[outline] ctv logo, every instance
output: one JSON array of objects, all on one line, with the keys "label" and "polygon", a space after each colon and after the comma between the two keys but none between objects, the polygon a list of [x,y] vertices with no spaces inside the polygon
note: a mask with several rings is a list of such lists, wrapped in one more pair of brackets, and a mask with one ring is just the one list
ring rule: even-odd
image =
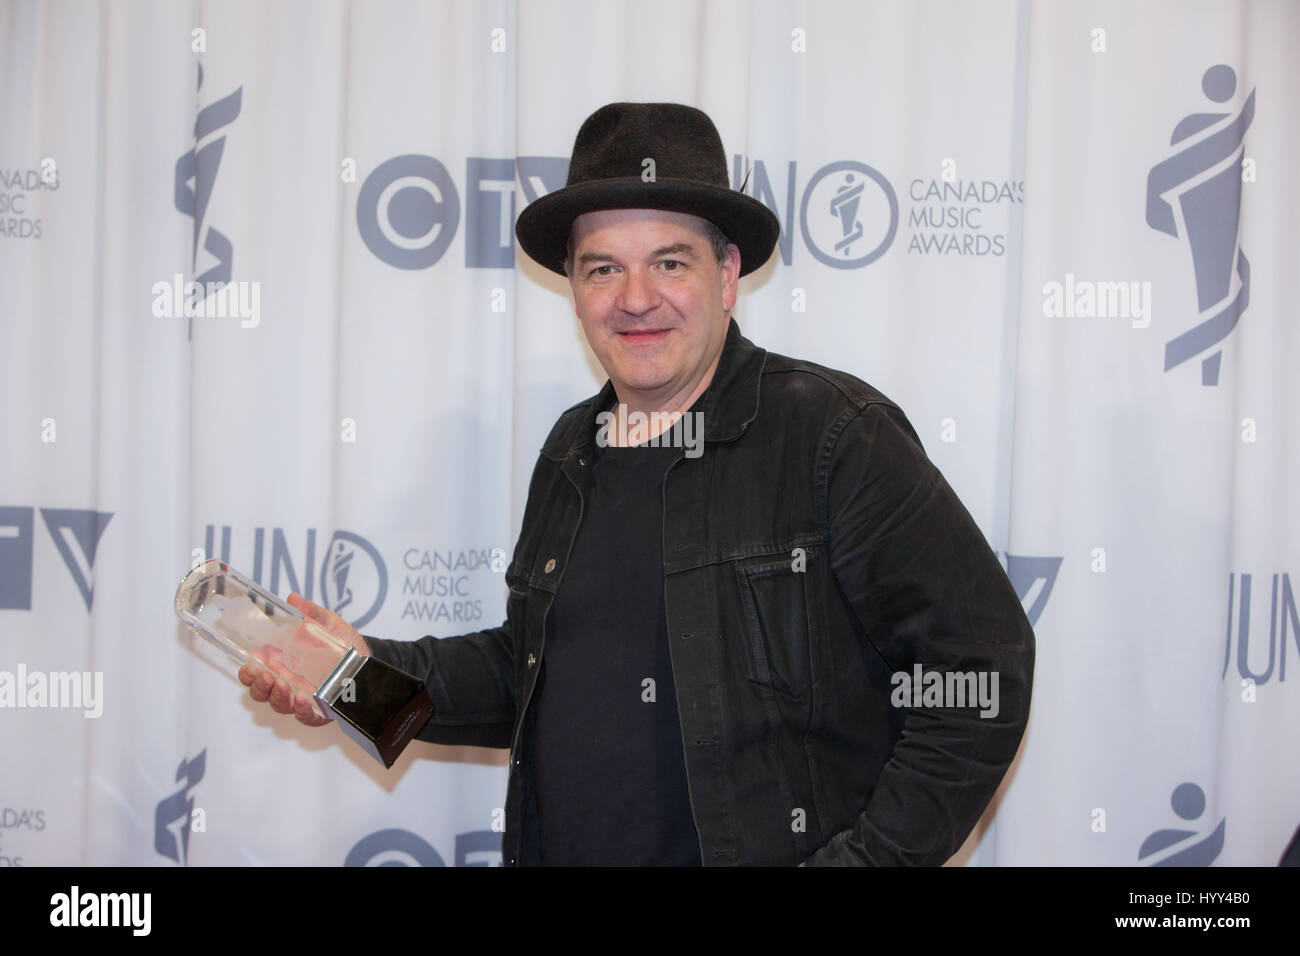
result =
[{"label": "ctv logo", "polygon": [[[40,513],[51,538],[89,611],[93,600],[93,564],[98,543],[113,513],[82,509],[41,508]],[[31,610],[32,603],[35,509],[31,507],[0,506],[0,610]]]}]

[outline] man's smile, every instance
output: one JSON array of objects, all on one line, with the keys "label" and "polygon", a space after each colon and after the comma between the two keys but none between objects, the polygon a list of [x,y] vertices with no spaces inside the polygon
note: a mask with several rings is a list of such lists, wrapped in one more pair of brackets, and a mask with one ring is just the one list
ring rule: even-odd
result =
[{"label": "man's smile", "polygon": [[662,341],[673,329],[637,329],[616,333],[626,341],[633,343],[646,343]]}]

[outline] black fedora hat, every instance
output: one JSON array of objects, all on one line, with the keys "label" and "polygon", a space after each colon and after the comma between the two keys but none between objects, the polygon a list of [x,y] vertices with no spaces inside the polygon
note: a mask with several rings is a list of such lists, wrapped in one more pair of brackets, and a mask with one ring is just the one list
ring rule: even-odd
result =
[{"label": "black fedora hat", "polygon": [[[525,253],[547,269],[563,275],[568,240],[573,220],[583,213],[609,209],[646,208],[693,214],[715,224],[741,252],[741,276],[756,270],[770,257],[780,232],[779,220],[764,204],[729,187],[725,151],[715,125],[705,113],[693,107],[671,103],[613,103],[599,109],[584,122],[575,139],[566,186],[535,200],[523,210],[516,224],[516,235]],[[644,160],[653,159],[653,180],[642,176],[649,168]]]}]

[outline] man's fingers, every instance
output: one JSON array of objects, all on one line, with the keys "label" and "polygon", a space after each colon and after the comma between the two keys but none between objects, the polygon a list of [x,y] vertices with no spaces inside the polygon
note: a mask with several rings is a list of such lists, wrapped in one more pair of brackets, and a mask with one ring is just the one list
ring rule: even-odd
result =
[{"label": "man's fingers", "polygon": [[302,694],[296,694],[293,699],[294,712],[297,719],[306,725],[314,727],[320,726],[331,721],[318,715],[314,711],[310,698]]},{"label": "man's fingers", "polygon": [[268,702],[274,711],[281,714],[289,714],[293,713],[291,698],[291,690],[289,684],[282,680],[276,680],[270,694]]},{"label": "man's fingers", "polygon": [[[287,598],[288,603],[322,628],[330,635],[348,645],[356,647],[359,652],[368,656],[370,652],[363,638],[348,621],[335,612],[310,602],[297,593],[292,591]],[[295,636],[297,640],[314,645],[322,645],[320,638],[313,635],[304,625],[300,625]]]},{"label": "man's fingers", "polygon": [[307,625],[306,619],[298,625],[295,631],[294,638],[296,642],[306,647],[321,648],[332,646],[327,644],[324,640],[310,630]]},{"label": "man's fingers", "polygon": [[257,654],[266,667],[258,667],[256,662],[250,661],[244,664],[238,672],[239,679],[247,687],[253,700],[259,703],[268,703],[275,712],[287,715],[291,714],[303,724],[312,727],[319,727],[331,721],[318,715],[314,709],[311,694],[299,692],[284,677],[279,677],[269,668],[275,665],[263,658],[267,655]]},{"label": "man's fingers", "polygon": [[287,598],[287,603],[308,617],[324,625],[332,624],[338,617],[335,613],[304,598],[296,592],[291,592]]},{"label": "man's fingers", "polygon": [[[250,661],[240,669],[239,678],[248,688],[254,701],[267,703],[276,713],[293,716],[306,726],[318,727],[332,721],[317,714],[313,706],[310,691],[314,690],[303,677],[288,666],[279,648],[268,646],[252,653],[264,667],[259,667],[257,662]],[[351,641],[352,628],[340,616],[306,599],[295,591],[288,595],[286,603],[333,634],[338,627],[346,632],[345,640]],[[320,637],[300,624],[295,633],[295,641],[307,647],[324,646]]]},{"label": "man's fingers", "polygon": [[249,685],[250,694],[254,700],[260,703],[265,703],[269,698],[273,690],[275,682],[273,675],[266,671],[261,671],[256,673]]}]

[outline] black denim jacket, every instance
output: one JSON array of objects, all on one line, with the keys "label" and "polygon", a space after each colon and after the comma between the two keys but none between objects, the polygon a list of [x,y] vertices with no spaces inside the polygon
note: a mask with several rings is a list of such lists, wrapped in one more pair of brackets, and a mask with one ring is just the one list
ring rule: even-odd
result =
[{"label": "black denim jacket", "polygon": [[[678,457],[666,473],[664,498],[664,585],[670,648],[692,809],[704,864],[941,864],[958,849],[991,799],[1018,748],[1029,711],[1035,639],[1019,600],[980,530],[932,462],[899,407],[851,375],[755,348],[732,320],[719,365],[702,401],[704,454]],[[539,862],[529,710],[544,654],[545,623],[582,517],[598,414],[617,400],[609,382],[598,395],[564,412],[544,444],[532,477],[520,536],[508,571],[507,619],[501,627],[453,638],[399,642],[368,638],[375,656],[424,679],[437,709],[420,740],[511,748],[503,857],[508,866]],[[937,680],[971,693],[965,701],[920,693]],[[972,701],[979,674],[997,697],[997,713]],[[922,676],[914,695],[897,675]]]}]

